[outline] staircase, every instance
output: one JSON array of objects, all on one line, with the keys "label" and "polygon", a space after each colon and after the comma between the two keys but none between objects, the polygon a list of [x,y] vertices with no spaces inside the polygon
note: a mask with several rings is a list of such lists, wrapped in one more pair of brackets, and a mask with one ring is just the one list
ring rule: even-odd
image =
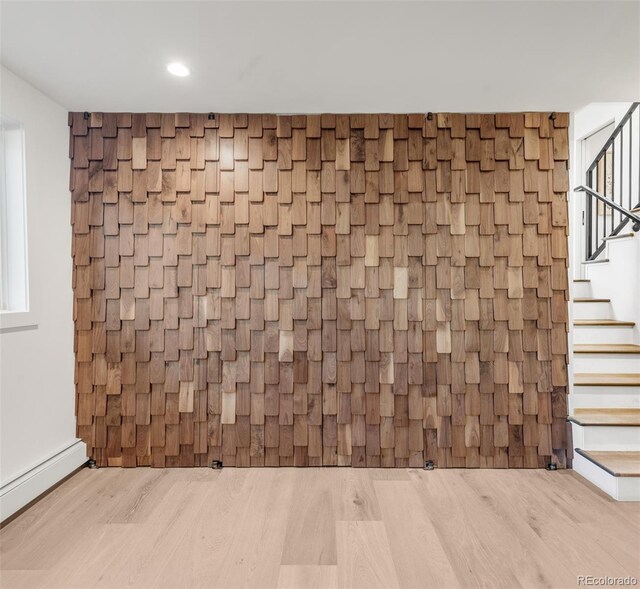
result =
[{"label": "staircase", "polygon": [[640,274],[640,139],[640,103],[633,103],[586,171],[585,184],[575,189],[585,195],[583,214],[585,233],[581,279],[574,280],[572,289],[573,389],[569,399],[574,448],[573,469],[616,499],[623,501],[640,500],[640,328]]},{"label": "staircase", "polygon": [[[616,499],[621,501],[640,500],[640,348],[636,323],[628,317],[620,317],[608,295],[615,296],[619,287],[619,281],[609,279],[614,260],[621,260],[620,246],[609,243],[606,250],[607,257],[587,269],[594,279],[575,280],[573,286],[573,390],[570,396],[570,421],[572,425],[575,454],[573,464],[573,469]],[[631,234],[627,240],[640,240],[636,234]]]}]

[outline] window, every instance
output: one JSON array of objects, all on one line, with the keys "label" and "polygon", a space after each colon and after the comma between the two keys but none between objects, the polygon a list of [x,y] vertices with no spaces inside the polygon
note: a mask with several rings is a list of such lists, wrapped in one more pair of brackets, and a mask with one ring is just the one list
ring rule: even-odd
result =
[{"label": "window", "polygon": [[7,313],[26,314],[29,310],[26,226],[26,210],[24,128],[22,124],[4,115],[0,115],[1,130],[0,145],[0,313],[3,317],[2,326],[8,326]]}]

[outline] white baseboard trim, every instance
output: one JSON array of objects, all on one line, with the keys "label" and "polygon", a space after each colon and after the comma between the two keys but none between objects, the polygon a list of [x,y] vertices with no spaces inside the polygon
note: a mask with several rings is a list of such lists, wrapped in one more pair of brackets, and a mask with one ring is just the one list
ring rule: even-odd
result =
[{"label": "white baseboard trim", "polygon": [[77,439],[56,453],[0,487],[0,523],[36,498],[87,461],[85,443]]}]

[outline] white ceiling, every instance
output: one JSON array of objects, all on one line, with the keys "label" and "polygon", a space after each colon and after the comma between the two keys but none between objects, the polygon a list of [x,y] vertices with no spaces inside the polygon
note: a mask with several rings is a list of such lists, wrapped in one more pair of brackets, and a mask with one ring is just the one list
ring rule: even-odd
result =
[{"label": "white ceiling", "polygon": [[[2,63],[70,110],[106,111],[293,112],[377,112],[575,110],[588,103],[600,101],[628,101],[640,98],[640,2],[529,2],[525,1],[497,2],[340,2],[318,1],[292,2],[177,2],[56,2],[3,1],[1,6]],[[180,61],[191,67],[191,77],[181,79],[170,76],[165,70],[168,61]]]}]

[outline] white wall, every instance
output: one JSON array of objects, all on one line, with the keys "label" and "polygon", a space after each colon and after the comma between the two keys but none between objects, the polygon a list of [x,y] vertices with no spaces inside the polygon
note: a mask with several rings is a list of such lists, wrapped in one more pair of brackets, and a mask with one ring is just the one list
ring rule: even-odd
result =
[{"label": "white wall", "polygon": [[591,264],[586,267],[586,278],[591,279],[592,294],[596,297],[610,298],[612,305],[615,319],[636,322],[633,339],[635,343],[640,343],[640,271],[640,233],[636,233],[633,238],[629,237],[609,242],[606,250],[602,255],[608,258],[609,262],[602,264]]},{"label": "white wall", "polygon": [[576,141],[580,140],[609,123],[614,122],[616,125],[626,113],[631,105],[629,102],[607,102],[605,103],[592,103],[575,113],[574,118],[574,136]]},{"label": "white wall", "polygon": [[[572,181],[572,189],[584,183],[585,170],[582,165],[582,141],[586,137],[610,123],[617,125],[632,104],[628,102],[609,102],[607,103],[593,103],[574,113],[572,123],[573,143],[573,151],[571,155]],[[570,192],[569,197],[571,241],[571,257],[570,264],[572,268],[571,274],[573,278],[584,278],[584,269],[582,263],[584,259],[584,234],[582,222],[582,213],[584,209],[585,199],[584,194]]]},{"label": "white wall", "polygon": [[30,285],[30,306],[36,325],[0,329],[0,520],[5,518],[84,462],[85,446],[75,438],[71,243],[67,112],[62,107],[3,67],[0,72],[0,111],[24,124],[25,132],[28,250]]}]

